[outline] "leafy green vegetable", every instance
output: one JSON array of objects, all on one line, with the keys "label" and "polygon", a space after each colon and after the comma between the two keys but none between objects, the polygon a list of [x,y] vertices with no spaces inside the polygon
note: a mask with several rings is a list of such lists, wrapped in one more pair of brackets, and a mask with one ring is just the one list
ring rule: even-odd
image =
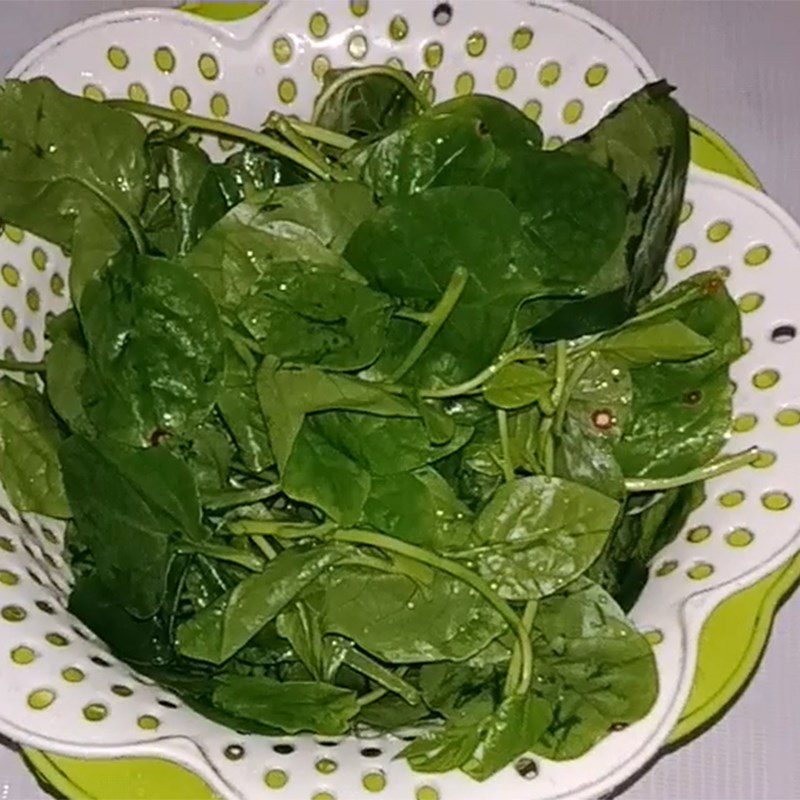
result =
[{"label": "leafy green vegetable", "polygon": [[504,485],[497,490],[476,521],[473,547],[464,556],[474,561],[476,570],[488,581],[498,586],[497,592],[507,599],[526,600],[546,596],[558,590],[584,572],[598,556],[612,527],[618,511],[618,504],[610,498],[584,486],[553,478],[530,476]]},{"label": "leafy green vegetable", "polygon": [[469,509],[459,499],[448,482],[433,467],[423,467],[417,470],[382,476],[373,476],[371,483],[371,489],[364,506],[364,521],[375,528],[405,541],[436,550],[453,549],[465,544],[468,539],[471,525]]},{"label": "leafy green vegetable", "polygon": [[137,218],[145,199],[147,166],[144,144],[146,131],[133,116],[63,92],[47,78],[37,78],[27,82],[8,79],[0,91],[0,218],[71,250],[74,257],[69,287],[77,301],[84,283],[127,243],[130,237],[141,238]]},{"label": "leafy green vegetable", "polygon": [[531,748],[541,755],[558,760],[576,758],[584,753],[616,726],[636,721],[647,713],[655,701],[658,683],[654,656],[645,638],[628,624],[623,613],[602,589],[586,579],[579,579],[566,593],[550,597],[541,602],[534,622],[533,641],[537,689],[552,706],[552,719],[543,735]]},{"label": "leafy green vegetable", "polygon": [[622,102],[593,128],[581,137],[565,144],[563,150],[571,154],[581,155],[611,170],[622,182],[628,194],[628,211],[625,237],[612,260],[604,269],[618,273],[625,265],[630,275],[630,283],[626,290],[626,300],[634,302],[647,295],[663,271],[665,256],[677,230],[689,165],[689,130],[688,115],[670,96],[672,89],[666,82],[662,81],[645,87]]},{"label": "leafy green vegetable", "polygon": [[505,623],[495,610],[472,590],[458,580],[443,573],[435,573],[432,584],[424,586],[403,575],[357,566],[341,566],[324,576],[324,580],[310,587],[303,597],[319,613],[323,630],[341,634],[382,660],[399,664],[447,660],[462,660],[480,651],[504,630]]},{"label": "leafy green vegetable", "polygon": [[89,358],[82,384],[83,405],[92,424],[107,435],[126,443],[140,446],[161,435],[185,432],[203,420],[215,402],[224,368],[222,328],[216,305],[207,290],[180,267],[168,261],[140,256],[117,260],[103,275],[87,284],[82,297],[79,312]]},{"label": "leafy green vegetable", "polygon": [[100,580],[131,614],[143,618],[152,616],[161,606],[166,588],[167,572],[174,553],[172,542],[174,534],[184,535],[189,541],[203,538],[197,489],[190,471],[184,463],[163,449],[136,450],[108,441],[92,442],[78,435],[64,441],[59,453],[66,491],[77,529],[92,553]]},{"label": "leafy green vegetable", "polygon": [[392,304],[390,299],[362,284],[330,273],[329,269],[309,264],[283,262],[272,266],[253,286],[250,296],[244,299],[237,311],[240,322],[265,353],[279,357],[282,361],[293,364],[308,364],[333,369],[355,370],[367,366],[376,360],[383,347],[383,332],[388,322]]},{"label": "leafy green vegetable", "polygon": [[324,735],[338,735],[346,732],[350,721],[360,710],[353,692],[329,684],[313,682],[279,682],[263,677],[247,677],[230,675],[224,679],[224,683],[214,691],[213,703],[228,712],[279,728],[287,733],[298,733],[302,731],[315,731]]},{"label": "leafy green vegetable", "polygon": [[258,474],[274,463],[267,427],[256,393],[255,378],[256,361],[249,351],[241,352],[229,342],[226,346],[225,357],[226,368],[222,386],[217,398],[217,404],[223,418],[236,442],[243,465]]},{"label": "leafy green vegetable", "polygon": [[484,387],[484,396],[487,401],[497,407],[509,409],[522,407],[535,403],[547,402],[553,389],[553,376],[543,369],[535,365],[517,362],[513,362],[504,367],[492,376],[486,383]]},{"label": "leafy green vegetable", "polygon": [[[663,82],[643,87],[582,137],[544,152],[539,126],[501,98],[470,94],[430,107],[430,77],[379,65],[327,72],[309,122],[271,112],[261,131],[131,100],[95,102],[65,94],[47,79],[6,82],[0,90],[0,218],[58,244],[70,257],[71,307],[47,321],[44,362],[1,361],[0,368],[25,379],[0,378],[0,472],[7,495],[17,509],[66,518],[66,552],[75,580],[68,607],[121,656],[212,720],[243,733],[347,735],[365,727],[414,738],[402,755],[420,772],[458,771],[484,782],[526,752],[560,760],[578,757],[611,732],[648,714],[658,687],[649,643],[626,620],[659,550],[676,536],[702,497],[702,481],[749,462],[749,452],[717,460],[732,417],[729,367],[742,350],[739,315],[719,272],[696,274],[653,299],[678,222],[688,165],[688,119]],[[199,145],[211,134],[241,145],[224,163],[213,163]],[[148,134],[133,114],[162,121]]]},{"label": "leafy green vegetable", "polygon": [[178,650],[185,656],[218,664],[223,662],[243,646],[302,592],[307,585],[316,579],[329,567],[344,557],[345,553],[337,548],[293,549],[282,553],[268,564],[263,571],[247,578],[179,627],[177,635]]},{"label": "leafy green vegetable", "polygon": [[714,345],[712,350],[689,361],[658,363],[632,371],[633,399],[630,424],[615,449],[615,455],[627,476],[658,477],[681,475],[705,463],[719,451],[727,436],[730,424],[732,391],[727,368],[741,353],[740,314],[718,275],[712,272],[697,274],[664,295],[650,310],[658,321],[677,318],[690,329],[709,340]]},{"label": "leafy green vegetable", "polygon": [[0,380],[0,472],[6,492],[15,508],[20,511],[31,511],[59,518],[70,517],[70,510],[58,460],[58,453],[61,437],[57,424],[46,404],[36,390],[3,376]]},{"label": "leafy green vegetable", "polygon": [[[456,266],[466,269],[470,277],[458,303],[408,377],[417,376],[448,382],[465,381],[483,368],[499,353],[509,329],[514,310],[521,301],[548,293],[543,272],[550,256],[528,239],[519,213],[500,192],[477,186],[441,187],[391,202],[357,228],[345,251],[345,256],[374,286],[384,292],[409,302],[435,303],[445,291]],[[492,218],[492,228],[485,227],[485,218]]]},{"label": "leafy green vegetable", "polygon": [[80,391],[82,382],[87,366],[86,346],[75,309],[69,309],[51,320],[47,325],[46,334],[52,345],[45,356],[47,397],[56,414],[74,431],[88,434],[92,433],[92,426],[86,415]]}]

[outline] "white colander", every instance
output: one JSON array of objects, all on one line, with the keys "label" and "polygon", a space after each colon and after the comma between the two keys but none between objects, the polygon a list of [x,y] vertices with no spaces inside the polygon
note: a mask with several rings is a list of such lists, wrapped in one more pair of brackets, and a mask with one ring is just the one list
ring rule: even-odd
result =
[{"label": "white colander", "polygon": [[[736,182],[692,167],[682,223],[667,265],[671,284],[698,270],[727,267],[729,288],[741,306],[748,353],[733,366],[736,417],[729,450],[758,445],[763,452],[754,466],[709,482],[707,502],[692,514],[685,532],[661,554],[632,618],[654,643],[661,686],[658,702],[646,719],[612,735],[581,759],[557,764],[536,758],[537,769],[524,778],[512,767],[481,785],[459,774],[421,776],[393,758],[402,744],[388,737],[323,745],[308,737],[241,736],[203,718],[117,660],[64,609],[71,575],[61,556],[62,526],[31,515],[21,519],[0,496],[0,732],[26,745],[79,757],[155,756],[176,761],[196,772],[221,796],[286,800],[353,800],[377,796],[398,800],[477,800],[489,797],[576,800],[604,795],[644,765],[667,738],[679,715],[691,685],[701,626],[718,602],[770,572],[798,550],[797,477],[800,467],[800,375],[795,296],[800,296],[800,228],[767,197]],[[136,10],[96,17],[51,37],[16,65],[12,75],[27,78],[47,74],[68,90],[92,97],[128,96],[258,127],[272,108],[307,116],[327,67],[396,61],[412,71],[432,69],[438,99],[469,90],[500,94],[538,119],[551,145],[587,130],[614,104],[654,77],[651,67],[625,37],[598,18],[568,3],[491,0],[350,0],[277,1],[239,22],[215,24],[172,10]],[[7,226],[0,242],[0,334],[3,348],[24,361],[42,357],[45,315],[65,308],[68,263],[57,247]],[[221,154],[219,143],[203,140],[212,154]]]}]

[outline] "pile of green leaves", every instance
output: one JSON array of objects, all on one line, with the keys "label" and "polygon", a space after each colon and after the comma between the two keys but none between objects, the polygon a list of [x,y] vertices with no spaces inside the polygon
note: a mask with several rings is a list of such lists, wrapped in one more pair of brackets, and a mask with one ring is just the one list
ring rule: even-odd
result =
[{"label": "pile of green leaves", "polygon": [[[1,362],[15,377],[0,378],[0,471],[15,507],[67,520],[67,546],[75,580],[69,607],[121,657],[177,692],[203,713],[241,731],[338,736],[364,728],[421,733],[403,752],[414,769],[428,773],[459,769],[482,781],[527,751],[558,759],[574,759],[612,731],[644,717],[657,697],[657,675],[649,643],[626,619],[656,552],[675,536],[702,495],[702,480],[748,462],[750,453],[716,460],[732,415],[728,366],[740,353],[739,316],[719,274],[699,273],[652,300],[678,222],[688,165],[688,119],[662,82],[636,92],[587,134],[548,153],[537,125],[503,100],[486,96],[461,97],[430,107],[426,81],[386,67],[329,73],[310,123],[272,114],[259,132],[130,101],[93,102],[64,93],[47,79],[7,81],[0,92],[0,218],[60,245],[71,257],[71,308],[47,321],[50,348],[43,363]],[[223,163],[211,163],[196,140],[209,129],[245,145]],[[132,111],[168,123],[146,130]]]}]

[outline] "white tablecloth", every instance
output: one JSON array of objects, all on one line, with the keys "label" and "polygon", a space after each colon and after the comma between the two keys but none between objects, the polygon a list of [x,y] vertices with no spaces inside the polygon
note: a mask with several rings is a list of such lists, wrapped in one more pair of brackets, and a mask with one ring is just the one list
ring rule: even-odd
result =
[{"label": "white tablecloth", "polygon": [[[800,104],[798,94],[800,63],[800,2],[725,0],[593,0],[585,4],[624,31],[640,47],[657,71],[678,87],[678,97],[691,111],[723,133],[756,170],[770,194],[800,219]],[[689,745],[661,758],[646,774],[620,794],[620,800],[800,800],[800,592],[787,602],[778,618],[763,664],[742,696],[718,724]],[[4,73],[28,48],[59,28],[91,14],[132,5],[170,4],[151,0],[133,4],[111,0],[1,0],[0,5],[0,72]],[[38,787],[15,752],[0,743],[0,800],[46,800],[47,795]],[[454,0],[458,2],[496,2],[502,0]]]}]

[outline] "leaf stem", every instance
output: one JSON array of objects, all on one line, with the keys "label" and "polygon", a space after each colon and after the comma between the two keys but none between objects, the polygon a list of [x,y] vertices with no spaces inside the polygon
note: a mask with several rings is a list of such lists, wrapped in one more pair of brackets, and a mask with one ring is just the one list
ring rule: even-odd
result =
[{"label": "leaf stem", "polygon": [[338,149],[345,150],[349,149],[357,143],[356,139],[320,126],[315,125],[295,119],[291,117],[285,117],[289,125],[299,133],[307,138],[311,139]]},{"label": "leaf stem", "polygon": [[515,478],[515,474],[511,456],[508,425],[508,416],[506,410],[498,408],[496,412],[502,452],[502,464],[501,464],[506,482],[513,482]]},{"label": "leaf stem", "polygon": [[651,479],[634,478],[625,480],[625,487],[628,492],[642,492],[663,491],[701,481],[705,481],[740,468],[753,462],[759,455],[759,448],[753,447],[739,453],[723,457],[704,466],[681,475],[669,478]]},{"label": "leaf stem", "polygon": [[530,360],[537,360],[542,358],[541,354],[528,350],[516,349],[502,355],[492,364],[463,383],[439,389],[420,390],[420,396],[430,398],[444,398],[455,397],[472,393],[507,364],[517,361]]},{"label": "leaf stem", "polygon": [[[507,695],[517,684],[520,679],[521,657],[521,652],[519,646],[519,641],[515,643],[506,679],[506,687],[505,691]],[[530,641],[530,635],[538,606],[538,601],[534,600],[530,600],[526,603],[521,622],[527,632],[528,638]]]},{"label": "leaf stem", "polygon": [[12,359],[0,359],[0,370],[5,371],[28,373],[44,373],[46,369],[44,361],[30,362],[19,362]]},{"label": "leaf stem", "polygon": [[325,105],[343,86],[352,81],[370,75],[383,75],[395,79],[412,95],[423,110],[427,110],[430,106],[428,99],[419,89],[413,79],[403,71],[387,66],[372,66],[345,71],[339,76],[320,94],[315,103],[311,121],[312,125],[317,125]]},{"label": "leaf stem", "polygon": [[277,552],[271,544],[262,536],[255,535],[255,536],[250,537],[250,541],[262,552],[269,562],[277,556]]},{"label": "leaf stem", "polygon": [[347,172],[336,166],[329,163],[322,152],[309,142],[305,137],[295,130],[288,118],[278,112],[272,111],[267,119],[267,126],[272,128],[282,135],[288,142],[307,158],[316,165],[320,172],[328,172],[331,178],[338,180],[346,180],[349,176]]},{"label": "leaf stem", "polygon": [[331,178],[328,171],[321,172],[315,163],[294,148],[271,136],[231,123],[178,111],[147,103],[123,99],[110,99],[103,102],[112,107],[147,116],[177,123],[196,130],[204,131],[235,140],[246,141],[264,148],[295,162],[316,176],[327,180]]},{"label": "leaf stem", "polygon": [[401,364],[392,375],[391,380],[397,381],[410,370],[423,354],[449,317],[462,294],[466,285],[469,275],[466,269],[460,266],[455,268],[445,290],[435,308],[430,312],[426,327],[414,345]]},{"label": "leaf stem", "polygon": [[557,432],[562,430],[569,400],[577,385],[580,380],[591,365],[595,358],[594,353],[589,353],[582,356],[569,374],[567,378],[556,409],[554,424]]},{"label": "leaf stem", "polygon": [[566,374],[566,362],[567,347],[565,340],[560,340],[556,342],[555,360],[555,382],[551,396],[552,405],[554,409],[558,408],[564,393]]}]

